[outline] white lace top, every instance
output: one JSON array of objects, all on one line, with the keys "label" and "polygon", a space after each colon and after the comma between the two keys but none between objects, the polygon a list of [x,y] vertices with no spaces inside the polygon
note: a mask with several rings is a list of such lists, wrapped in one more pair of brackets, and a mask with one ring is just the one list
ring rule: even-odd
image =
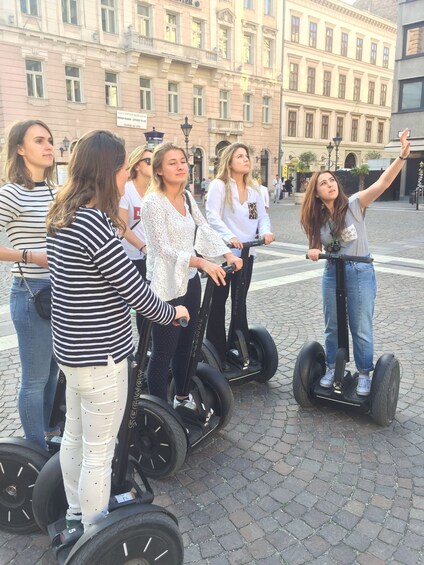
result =
[{"label": "white lace top", "polygon": [[[189,267],[190,256],[195,256],[195,251],[206,257],[219,257],[230,251],[221,238],[208,224],[202,215],[192,195],[189,195],[192,209],[192,216],[185,203],[186,212],[184,216],[179,213],[163,193],[153,192],[147,194],[143,200],[141,215],[146,237],[147,249],[147,279],[151,281],[151,287],[162,300],[171,300],[185,294],[187,289],[188,280],[196,274],[196,269]],[[197,223],[198,227],[194,246],[195,227]]]}]

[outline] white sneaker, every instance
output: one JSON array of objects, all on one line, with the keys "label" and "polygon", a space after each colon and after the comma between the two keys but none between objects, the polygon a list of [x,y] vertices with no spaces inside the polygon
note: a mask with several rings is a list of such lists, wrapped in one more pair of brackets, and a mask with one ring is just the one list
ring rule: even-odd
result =
[{"label": "white sneaker", "polygon": [[358,382],[356,392],[357,395],[362,396],[367,396],[370,394],[371,388],[371,378],[369,375],[359,374],[358,378]]},{"label": "white sneaker", "polygon": [[323,388],[328,388],[332,387],[334,381],[335,375],[335,370],[334,368],[330,369],[330,367],[325,374],[320,380],[320,386],[325,387]]},{"label": "white sneaker", "polygon": [[196,411],[197,407],[195,402],[191,394],[190,393],[188,399],[180,400],[176,398],[178,397],[174,396],[174,398],[173,405],[174,409],[178,407],[183,407],[192,410]]}]

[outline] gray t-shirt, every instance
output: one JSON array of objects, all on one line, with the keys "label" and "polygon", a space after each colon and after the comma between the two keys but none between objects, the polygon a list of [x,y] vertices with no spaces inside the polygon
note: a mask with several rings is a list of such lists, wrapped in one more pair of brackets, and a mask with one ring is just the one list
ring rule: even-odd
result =
[{"label": "gray t-shirt", "polygon": [[[349,203],[345,218],[345,228],[338,238],[341,248],[338,252],[333,253],[339,254],[364,257],[369,255],[368,242],[365,224],[365,210],[361,210],[361,205],[358,192],[349,197]],[[325,249],[331,242],[333,238],[330,232],[330,226],[328,222],[320,230],[321,243]]]}]

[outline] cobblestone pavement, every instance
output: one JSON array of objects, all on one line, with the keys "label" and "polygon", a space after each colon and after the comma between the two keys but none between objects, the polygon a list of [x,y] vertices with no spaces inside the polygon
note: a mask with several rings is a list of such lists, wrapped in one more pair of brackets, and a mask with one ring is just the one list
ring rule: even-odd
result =
[{"label": "cobblestone pavement", "polygon": [[[375,252],[378,287],[375,320],[375,356],[394,351],[401,363],[401,386],[396,419],[389,428],[377,427],[368,416],[326,407],[302,410],[293,399],[291,379],[297,353],[306,339],[323,340],[320,292],[320,265],[313,265],[302,259],[307,246],[298,224],[298,207],[288,200],[271,207],[271,218],[279,243],[260,251],[248,303],[250,321],[266,325],[276,341],[280,359],[278,373],[268,384],[251,383],[234,388],[235,406],[233,418],[226,429],[212,436],[191,453],[181,471],[171,479],[152,482],[158,504],[170,509],[178,518],[185,545],[185,563],[203,565],[336,563],[374,565],[393,563],[410,565],[424,562],[424,415],[424,211],[416,211],[407,203],[376,203],[366,212],[371,249]],[[13,348],[0,351],[0,435],[7,436],[20,434],[16,403],[16,392],[19,370],[17,351]],[[54,564],[47,537],[42,535],[20,536],[0,532],[0,565]],[[6,308],[9,277],[2,265],[0,283],[2,290],[2,335],[6,335],[8,326]]]}]

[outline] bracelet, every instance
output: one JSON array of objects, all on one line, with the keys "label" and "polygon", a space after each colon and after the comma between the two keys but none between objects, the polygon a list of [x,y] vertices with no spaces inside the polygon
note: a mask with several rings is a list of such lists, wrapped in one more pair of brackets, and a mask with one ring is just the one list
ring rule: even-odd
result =
[{"label": "bracelet", "polygon": [[22,252],[21,262],[24,264],[28,263],[27,262],[27,258],[28,250],[26,249],[25,248]]},{"label": "bracelet", "polygon": [[398,158],[404,161],[405,161],[409,158],[407,157],[402,157],[401,155],[397,156],[400,157]]},{"label": "bracelet", "polygon": [[142,250],[147,248],[147,245],[145,244],[138,250],[143,253],[145,252]]}]

